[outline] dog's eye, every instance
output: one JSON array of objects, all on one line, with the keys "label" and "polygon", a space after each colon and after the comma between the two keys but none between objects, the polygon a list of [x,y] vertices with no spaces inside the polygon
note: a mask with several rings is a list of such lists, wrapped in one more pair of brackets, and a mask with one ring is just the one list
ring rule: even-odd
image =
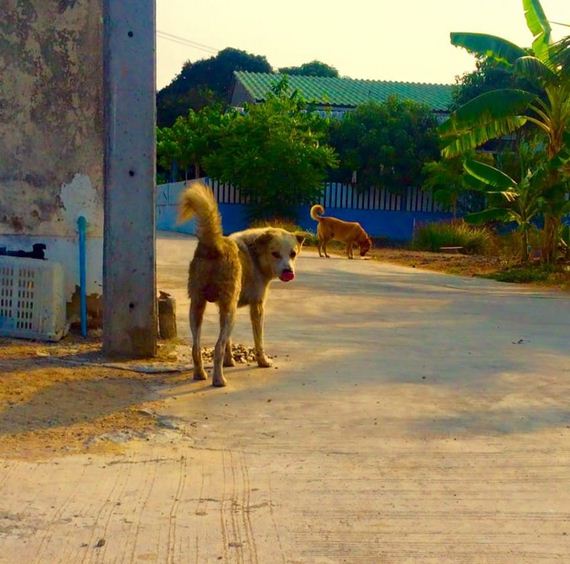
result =
[{"label": "dog's eye", "polygon": [[290,256],[290,258],[294,259],[295,258],[297,253],[295,251],[291,251]]},{"label": "dog's eye", "polygon": [[272,251],[272,256],[277,259],[280,259],[281,257],[280,253],[275,251],[273,253]]}]

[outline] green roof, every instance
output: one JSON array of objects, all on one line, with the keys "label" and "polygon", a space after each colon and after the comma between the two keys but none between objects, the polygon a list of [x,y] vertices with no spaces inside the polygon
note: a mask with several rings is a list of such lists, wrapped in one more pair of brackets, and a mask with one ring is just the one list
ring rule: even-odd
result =
[{"label": "green roof", "polygon": [[[289,84],[291,90],[298,90],[305,100],[311,103],[341,107],[353,107],[369,101],[381,102],[386,100],[390,95],[424,104],[436,111],[447,111],[452,99],[452,85],[424,83],[353,79],[287,75]],[[255,102],[264,100],[271,89],[284,75],[276,73],[258,73],[242,71],[234,71],[235,79],[240,82]]]}]

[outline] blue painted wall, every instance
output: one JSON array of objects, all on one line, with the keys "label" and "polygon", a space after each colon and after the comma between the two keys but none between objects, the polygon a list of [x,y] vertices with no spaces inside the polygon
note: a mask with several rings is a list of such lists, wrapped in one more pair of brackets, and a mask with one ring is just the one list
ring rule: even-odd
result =
[{"label": "blue painted wall", "polygon": [[[345,220],[359,222],[371,236],[385,238],[397,241],[408,241],[413,237],[414,226],[424,223],[451,219],[451,214],[442,212],[398,211],[355,209],[328,207],[325,214]],[[195,234],[195,220],[181,225],[177,224],[177,204],[181,193],[184,188],[184,183],[158,185],[157,204],[157,229],[191,234]],[[248,206],[244,204],[235,204],[220,203],[219,207],[222,218],[224,233],[228,234],[245,229],[249,226],[247,210]],[[316,232],[316,222],[311,219],[309,213],[309,207],[301,207],[298,213],[298,224],[304,229]]]},{"label": "blue painted wall", "polygon": [[[412,239],[415,225],[431,222],[451,219],[452,215],[448,213],[436,212],[432,213],[422,212],[396,211],[349,209],[347,208],[326,208],[326,215],[333,216],[346,221],[355,221],[360,223],[370,236],[398,241],[408,241]],[[299,225],[311,231],[316,231],[316,222],[310,218],[308,207],[299,209]]]}]

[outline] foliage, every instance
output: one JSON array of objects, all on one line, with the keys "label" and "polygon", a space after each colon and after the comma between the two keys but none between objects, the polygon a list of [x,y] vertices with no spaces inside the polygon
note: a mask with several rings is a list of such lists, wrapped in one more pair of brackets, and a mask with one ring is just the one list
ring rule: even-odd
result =
[{"label": "foliage", "polygon": [[[538,0],[523,0],[523,4],[527,25],[533,37],[532,49],[523,49],[502,38],[486,34],[468,33],[451,33],[451,42],[466,49],[470,52],[504,66],[514,76],[531,82],[534,88],[530,90],[519,88],[502,88],[482,93],[453,112],[449,120],[440,126],[440,133],[445,141],[444,156],[454,156],[481,145],[491,139],[503,137],[528,124],[535,127],[545,138],[545,161],[553,162],[565,148],[565,135],[570,129],[570,59],[564,46],[552,45],[550,25]],[[548,262],[555,260],[558,234],[568,188],[567,178],[563,169],[550,167],[543,191],[544,234],[543,257]]]},{"label": "foliage", "polygon": [[326,120],[313,113],[304,111],[306,106],[297,93],[287,97],[284,87],[278,86],[263,104],[247,105],[243,114],[237,114],[228,124],[221,139],[219,148],[204,161],[209,175],[234,185],[251,200],[250,210],[253,218],[281,217],[294,218],[297,206],[312,203],[321,195],[327,169],[337,166],[337,159],[332,148],[323,143],[326,132]]},{"label": "foliage", "polygon": [[490,248],[492,243],[492,239],[491,235],[487,229],[475,227],[468,225],[462,221],[428,223],[416,229],[412,242],[412,248],[416,250],[423,250],[435,252],[439,252],[442,247],[462,247],[464,252],[470,254],[485,254]]},{"label": "foliage", "polygon": [[[552,203],[549,199],[553,190],[549,180],[552,170],[557,170],[564,158],[570,159],[570,150],[562,151],[556,159],[544,162],[535,143],[525,142],[520,144],[517,159],[519,161],[518,182],[500,169],[484,163],[468,159],[464,164],[465,171],[484,185],[481,189],[487,197],[488,209],[481,212],[468,215],[465,220],[475,223],[498,221],[507,223],[514,222],[520,234],[521,256],[524,263],[528,260],[529,232],[535,228],[536,220],[541,213],[551,209]],[[563,198],[559,213],[561,217],[570,211],[570,203]],[[496,160],[509,165],[509,153]],[[556,239],[558,243],[563,233],[563,228]],[[510,168],[514,168],[511,161]]]},{"label": "foliage", "polygon": [[529,233],[533,226],[533,221],[540,212],[542,201],[542,186],[541,173],[528,171],[518,182],[495,167],[473,160],[467,160],[464,165],[466,171],[486,186],[485,191],[489,206],[486,210],[470,214],[466,217],[466,221],[476,224],[498,221],[506,223],[514,222],[520,234],[521,256],[523,262],[528,262],[529,238]]},{"label": "foliage", "polygon": [[476,70],[472,72],[463,74],[461,77],[456,77],[456,84],[452,95],[453,99],[452,106],[453,110],[457,109],[469,101],[484,93],[500,89],[514,89],[533,90],[534,86],[531,82],[514,74],[506,65],[501,64],[494,60],[478,56],[476,62]]},{"label": "foliage", "polygon": [[315,60],[308,63],[305,63],[299,66],[287,67],[279,68],[278,72],[283,74],[308,76],[323,77],[330,77],[337,78],[339,77],[339,73],[337,69],[320,61]]},{"label": "foliage", "polygon": [[361,105],[340,120],[331,122],[330,143],[339,153],[343,175],[340,180],[350,180],[353,171],[357,171],[358,187],[364,189],[371,187],[386,187],[392,190],[404,189],[409,186],[421,186],[423,179],[422,166],[427,161],[434,160],[439,154],[436,119],[429,108],[411,101],[391,97],[383,103],[370,102]]},{"label": "foliage", "polygon": [[473,191],[474,186],[463,166],[463,157],[454,157],[445,159],[425,163],[423,169],[425,179],[422,189],[431,192],[435,200],[451,210],[454,218],[456,218],[458,211],[462,213],[475,211],[481,208],[482,198],[479,194]]},{"label": "foliage", "polygon": [[232,116],[223,112],[220,104],[203,108],[199,111],[190,110],[186,116],[177,118],[172,127],[157,128],[157,159],[160,166],[168,171],[174,162],[183,172],[186,180],[189,167],[193,167],[195,179],[201,177],[205,157],[218,147],[225,128]]},{"label": "foliage", "polygon": [[554,274],[560,271],[551,265],[520,265],[522,266],[517,266],[485,276],[501,282],[516,283],[548,282]]},{"label": "foliage", "polygon": [[203,107],[217,102],[223,105],[227,105],[230,99],[234,71],[267,72],[272,72],[272,68],[265,57],[250,54],[230,47],[219,52],[216,56],[194,62],[187,61],[181,71],[168,86],[160,90],[157,96],[157,122],[160,127],[171,126],[175,121],[177,117],[186,115],[189,109],[198,110]]}]

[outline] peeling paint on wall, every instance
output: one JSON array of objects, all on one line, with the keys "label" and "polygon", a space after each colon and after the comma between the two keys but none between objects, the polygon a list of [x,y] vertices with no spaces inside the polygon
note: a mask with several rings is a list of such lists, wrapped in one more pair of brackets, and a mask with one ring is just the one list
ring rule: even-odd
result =
[{"label": "peeling paint on wall", "polygon": [[[0,93],[0,234],[27,234],[71,236],[76,229],[66,218],[66,211],[60,192],[63,186],[75,185],[77,175],[88,178],[92,189],[103,194],[102,17],[101,0],[60,0],[56,2],[41,0],[21,0],[11,3],[2,0],[0,25],[0,67],[3,71]],[[77,184],[78,198],[82,198],[81,191],[87,184]],[[102,221],[97,226],[102,236]]]},{"label": "peeling paint on wall", "polygon": [[87,219],[88,229],[88,234],[101,234],[103,231],[103,210],[104,204],[102,194],[94,188],[90,178],[86,175],[76,174],[69,184],[64,184],[61,188],[60,195],[61,207],[59,211],[62,218],[69,227],[75,231],[78,217],[83,216]]},{"label": "peeling paint on wall", "polygon": [[28,248],[35,243],[45,243],[47,260],[56,260],[64,265],[69,299],[78,283],[77,250],[77,218],[84,214],[89,224],[87,245],[88,259],[88,292],[100,294],[102,285],[103,189],[104,148],[103,141],[103,67],[102,0],[0,0],[0,243],[10,249]]}]

